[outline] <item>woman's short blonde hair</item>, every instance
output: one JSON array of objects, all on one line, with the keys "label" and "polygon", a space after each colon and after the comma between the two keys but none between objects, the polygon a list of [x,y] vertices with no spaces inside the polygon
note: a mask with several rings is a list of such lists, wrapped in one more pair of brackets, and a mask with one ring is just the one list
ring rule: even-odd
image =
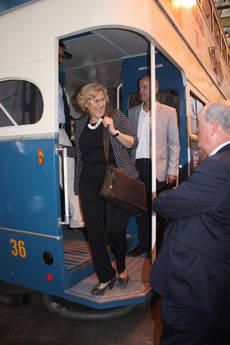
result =
[{"label": "woman's short blonde hair", "polygon": [[86,107],[88,101],[91,100],[95,99],[97,95],[99,92],[103,92],[106,98],[107,96],[107,90],[103,85],[96,83],[89,83],[82,87],[76,98],[76,100],[81,109],[85,112],[88,109],[87,106]]}]

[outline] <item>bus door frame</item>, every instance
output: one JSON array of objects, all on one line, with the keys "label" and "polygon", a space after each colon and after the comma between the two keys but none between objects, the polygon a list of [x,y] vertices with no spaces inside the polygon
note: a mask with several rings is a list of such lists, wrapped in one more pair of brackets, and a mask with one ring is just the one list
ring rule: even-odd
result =
[{"label": "bus door frame", "polygon": [[[156,134],[155,136],[156,130],[156,118],[155,114],[156,106],[155,81],[156,72],[155,69],[155,45],[150,40],[150,57],[151,85],[151,112],[152,116],[151,127],[151,140],[152,146],[151,159],[152,191],[152,196],[153,200],[156,195]],[[156,257],[156,213],[152,211],[152,231],[151,242],[152,261],[153,263]]]}]

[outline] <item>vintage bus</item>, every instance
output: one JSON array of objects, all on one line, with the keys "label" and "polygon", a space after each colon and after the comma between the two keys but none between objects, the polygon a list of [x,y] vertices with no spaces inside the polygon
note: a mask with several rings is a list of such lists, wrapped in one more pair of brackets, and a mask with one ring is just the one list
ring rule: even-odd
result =
[{"label": "vintage bus", "polygon": [[[128,109],[138,102],[138,80],[149,72],[151,76],[152,114],[155,103],[155,76],[159,79],[160,91],[158,97],[160,101],[177,109],[181,150],[178,174],[178,183],[184,180],[199,160],[199,151],[197,147],[197,114],[204,104],[214,99],[230,99],[230,52],[214,4],[212,0],[181,1],[177,0],[100,0],[96,1],[56,0],[18,1],[12,2],[0,1],[0,146],[1,167],[0,172],[0,224],[1,262],[0,279],[4,281],[33,289],[99,310],[133,306],[145,303],[152,296],[148,278],[151,262],[145,257],[127,258],[130,281],[126,289],[114,288],[103,296],[94,296],[89,293],[98,280],[94,272],[85,229],[68,230],[68,209],[65,217],[61,201],[59,181],[59,159],[63,159],[65,166],[65,153],[57,149],[59,128],[58,123],[58,81],[62,83],[70,99],[76,89],[89,82],[99,82],[106,86],[109,94],[110,106],[120,108],[126,115]],[[127,244],[129,250],[138,243],[136,219],[131,216],[127,232]],[[155,124],[153,120],[152,127],[152,192],[155,193]],[[63,63],[59,69],[58,58],[59,39],[64,42],[67,52]],[[152,220],[152,236],[153,260],[156,237],[154,214]],[[73,105],[72,117],[80,117]]]}]

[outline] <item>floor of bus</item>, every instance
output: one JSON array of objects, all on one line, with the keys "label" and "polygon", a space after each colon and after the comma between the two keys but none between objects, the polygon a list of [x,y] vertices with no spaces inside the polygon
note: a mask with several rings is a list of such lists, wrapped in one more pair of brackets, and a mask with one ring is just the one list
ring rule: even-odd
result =
[{"label": "floor of bus", "polygon": [[85,230],[85,228],[78,228],[73,230],[71,229],[65,229],[61,232],[63,232],[64,254],[64,262],[67,269],[71,271],[75,270],[91,262],[91,258],[89,245],[87,239],[87,234]]},{"label": "floor of bus", "polygon": [[[92,288],[97,284],[98,280],[95,272],[79,282],[78,282],[68,289],[65,292],[75,298],[84,299],[93,303],[105,304],[109,304],[116,300],[116,303],[121,304],[128,299],[129,301],[137,299],[141,299],[139,303],[144,302],[145,297],[151,292],[151,288],[149,284],[149,273],[152,262],[143,255],[138,257],[126,257],[126,265],[130,279],[128,286],[124,290],[120,287],[117,280],[112,290],[107,290],[106,294],[102,296],[93,296],[91,293]],[[92,263],[89,246],[85,229],[76,229],[72,230],[63,230],[64,254],[65,264],[68,269],[74,271]],[[113,264],[115,268],[115,262],[113,261]],[[128,236],[128,241],[130,240]]]}]

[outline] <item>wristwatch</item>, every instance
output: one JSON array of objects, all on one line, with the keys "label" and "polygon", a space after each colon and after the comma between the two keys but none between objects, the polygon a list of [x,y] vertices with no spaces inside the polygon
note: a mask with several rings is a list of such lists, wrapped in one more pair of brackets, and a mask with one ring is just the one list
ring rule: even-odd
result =
[{"label": "wristwatch", "polygon": [[116,134],[112,135],[115,137],[117,137],[120,133],[120,131],[118,130],[116,130]]}]

